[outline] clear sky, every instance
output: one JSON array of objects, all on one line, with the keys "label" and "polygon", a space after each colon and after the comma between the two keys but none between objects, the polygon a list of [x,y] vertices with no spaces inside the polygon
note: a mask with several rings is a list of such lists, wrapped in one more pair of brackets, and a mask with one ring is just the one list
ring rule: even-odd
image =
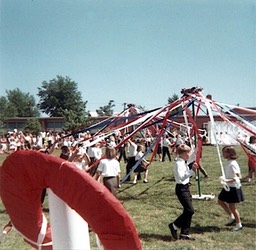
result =
[{"label": "clear sky", "polygon": [[202,87],[204,95],[212,94],[214,100],[233,105],[239,104],[244,107],[256,107],[256,0],[250,0],[0,0],[0,96],[6,96],[5,91],[19,88],[22,92],[33,94],[38,102],[37,92],[43,81],[48,81],[59,75],[68,76],[78,84],[78,90],[82,93],[83,101],[88,101],[86,110],[94,110],[107,104],[110,100],[114,100],[116,112],[121,112],[124,103],[132,103],[143,106],[147,109],[157,108],[167,104],[168,98],[175,94],[179,96],[182,88],[197,86]]}]

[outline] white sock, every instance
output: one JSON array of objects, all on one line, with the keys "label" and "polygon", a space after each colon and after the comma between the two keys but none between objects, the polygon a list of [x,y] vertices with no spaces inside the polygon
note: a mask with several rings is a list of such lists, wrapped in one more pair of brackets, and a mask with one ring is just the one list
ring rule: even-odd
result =
[{"label": "white sock", "polygon": [[235,219],[234,215],[232,214],[231,213],[230,218],[231,220]]},{"label": "white sock", "polygon": [[178,228],[173,222],[173,228],[176,230],[178,230]]}]

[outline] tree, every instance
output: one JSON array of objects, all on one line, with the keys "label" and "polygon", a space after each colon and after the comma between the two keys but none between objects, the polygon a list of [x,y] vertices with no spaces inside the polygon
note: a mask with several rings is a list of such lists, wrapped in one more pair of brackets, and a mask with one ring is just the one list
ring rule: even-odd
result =
[{"label": "tree", "polygon": [[[175,114],[179,115],[182,114],[183,109],[182,108],[180,105],[179,107],[171,111],[171,115]],[[173,94],[171,98],[170,96],[168,99],[168,104],[170,104],[174,102],[179,99],[178,95],[177,94]]]},{"label": "tree", "polygon": [[65,120],[64,121],[64,125],[63,129],[67,131],[71,130],[71,131],[75,130],[80,127],[85,125],[86,121],[86,119],[83,115],[83,117],[78,116],[77,113],[72,110],[64,110],[63,112],[63,116]]},{"label": "tree", "polygon": [[0,127],[4,127],[3,126],[5,122],[6,118],[13,117],[38,117],[40,114],[39,110],[37,107],[34,97],[28,93],[25,93],[21,91],[17,87],[17,89],[6,91],[6,97],[1,95],[0,100]]},{"label": "tree", "polygon": [[177,94],[173,94],[171,98],[170,96],[168,99],[168,104],[170,104],[179,99],[178,95]]},{"label": "tree", "polygon": [[87,102],[83,102],[81,94],[77,89],[77,83],[73,81],[68,77],[57,76],[56,78],[51,80],[48,82],[46,81],[42,82],[42,87],[38,89],[38,96],[41,98],[38,105],[39,109],[51,117],[64,117],[66,121],[65,126],[68,129],[73,129],[76,127],[82,126],[84,124],[86,112],[85,110]]},{"label": "tree", "polygon": [[41,130],[42,132],[42,127],[38,119],[32,118],[33,119],[29,119],[26,123],[24,128],[24,132],[32,133],[36,135],[38,135]]},{"label": "tree", "polygon": [[7,114],[8,101],[6,97],[1,96],[0,99],[0,127],[3,127],[5,118],[8,117]]},{"label": "tree", "polygon": [[81,113],[85,114],[85,108],[87,102],[82,101],[81,93],[77,89],[77,83],[73,81],[68,77],[57,76],[57,78],[53,79],[48,82],[44,81],[41,88],[38,88],[39,92],[38,93],[40,100],[38,105],[40,109],[51,117],[63,117],[63,110],[72,110],[77,113]]},{"label": "tree", "polygon": [[104,107],[98,107],[100,108],[96,110],[97,114],[100,116],[112,116],[114,112],[113,109],[114,106],[115,108],[114,100],[110,100],[108,104],[109,105],[102,106]]},{"label": "tree", "polygon": [[38,117],[40,114],[39,110],[37,107],[36,102],[34,97],[28,93],[26,93],[22,92],[18,87],[17,89],[6,91],[7,97],[7,102],[6,113],[7,117]]}]

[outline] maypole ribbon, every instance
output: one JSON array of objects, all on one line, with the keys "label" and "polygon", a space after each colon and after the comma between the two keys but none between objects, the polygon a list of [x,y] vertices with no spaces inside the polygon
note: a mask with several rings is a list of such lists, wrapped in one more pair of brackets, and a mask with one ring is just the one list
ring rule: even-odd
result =
[{"label": "maypole ribbon", "polygon": [[[221,168],[222,176],[220,177],[220,181],[223,186],[223,187],[226,191],[230,191],[230,187],[228,186],[226,182],[224,182],[225,176],[225,174],[223,164],[221,158],[219,146],[219,144],[216,137],[216,135],[214,132],[215,142],[216,140],[216,145],[219,161]],[[216,129],[214,120],[210,103],[210,100],[206,98],[205,100],[205,104],[207,108],[209,116],[210,117],[211,127]]]}]

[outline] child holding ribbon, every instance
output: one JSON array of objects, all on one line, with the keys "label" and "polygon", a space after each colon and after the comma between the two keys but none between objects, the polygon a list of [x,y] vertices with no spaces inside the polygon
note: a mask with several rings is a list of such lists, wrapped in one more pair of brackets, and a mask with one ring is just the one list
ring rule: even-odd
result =
[{"label": "child holding ribbon", "polygon": [[240,202],[244,201],[243,191],[242,193],[240,178],[241,180],[241,173],[240,168],[237,161],[237,154],[233,146],[225,146],[222,150],[223,157],[227,160],[224,170],[225,176],[220,176],[220,180],[223,185],[225,185],[220,193],[218,197],[218,203],[225,211],[229,216],[229,220],[227,224],[224,225],[228,226],[235,225],[232,231],[238,231],[242,229],[242,226],[239,213],[236,207],[236,203],[240,203]]}]

